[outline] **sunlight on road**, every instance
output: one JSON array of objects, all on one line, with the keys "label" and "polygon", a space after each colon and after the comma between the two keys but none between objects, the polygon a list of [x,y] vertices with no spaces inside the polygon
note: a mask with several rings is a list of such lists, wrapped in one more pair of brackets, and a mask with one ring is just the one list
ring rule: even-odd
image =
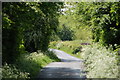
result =
[{"label": "sunlight on road", "polygon": [[54,62],[49,64],[41,70],[41,73],[37,76],[40,78],[85,78],[84,66],[83,61],[66,53],[62,51],[54,49],[50,49],[48,50],[52,51],[56,54],[59,59],[61,59],[62,62]]}]

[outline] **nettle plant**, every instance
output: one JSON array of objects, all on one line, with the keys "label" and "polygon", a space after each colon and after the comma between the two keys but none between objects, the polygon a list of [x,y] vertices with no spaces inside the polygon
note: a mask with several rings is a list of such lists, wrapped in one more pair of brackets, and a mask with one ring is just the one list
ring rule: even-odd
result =
[{"label": "nettle plant", "polygon": [[82,57],[85,61],[87,76],[87,78],[117,78],[118,76],[118,70],[117,61],[116,56],[117,58],[117,52],[114,52],[109,49],[111,48],[107,49],[105,48],[107,47],[104,47],[98,44],[99,43],[94,43],[93,45],[89,45],[88,47],[88,45],[84,47],[84,50],[81,54]]}]

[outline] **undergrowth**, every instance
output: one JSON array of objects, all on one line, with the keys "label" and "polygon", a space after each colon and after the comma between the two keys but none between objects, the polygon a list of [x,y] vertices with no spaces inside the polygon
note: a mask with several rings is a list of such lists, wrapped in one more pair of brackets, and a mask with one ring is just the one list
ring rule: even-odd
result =
[{"label": "undergrowth", "polygon": [[118,57],[117,52],[111,50],[111,48],[106,49],[106,47],[104,47],[98,44],[99,43],[94,43],[93,45],[87,46],[84,47],[84,50],[81,54],[81,56],[85,62],[87,74],[87,78],[118,78],[118,68],[117,57],[117,55]]},{"label": "undergrowth", "polygon": [[20,80],[22,77],[23,79],[22,80],[26,80],[26,78],[29,79],[30,77],[29,76],[30,74],[26,72],[23,72],[18,69],[13,65],[5,63],[2,69],[2,76],[3,80],[12,79],[16,79]]},{"label": "undergrowth", "polygon": [[27,53],[23,54],[18,58],[14,64],[8,64],[6,63],[2,68],[2,75],[3,75],[2,77],[4,80],[10,78],[16,79],[19,80],[22,78],[22,80],[26,79],[25,80],[28,78],[28,79],[32,78],[36,78],[41,68],[42,68],[48,64],[52,62],[60,61],[52,52],[40,53],[42,52],[37,53],[39,52],[34,52],[32,53]]}]

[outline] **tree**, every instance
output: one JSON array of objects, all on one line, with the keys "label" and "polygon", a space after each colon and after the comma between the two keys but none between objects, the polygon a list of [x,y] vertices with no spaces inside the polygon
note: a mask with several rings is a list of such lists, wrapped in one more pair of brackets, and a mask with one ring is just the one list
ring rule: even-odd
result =
[{"label": "tree", "polygon": [[69,40],[69,41],[74,39],[74,33],[70,28],[63,24],[62,28],[60,29],[59,30],[57,34],[62,41],[64,41]]},{"label": "tree", "polygon": [[119,21],[120,17],[119,19],[120,16],[118,16],[120,13],[120,3],[118,2],[91,2],[85,3],[87,2],[81,2],[79,3],[73,3],[76,5],[76,9],[75,12],[77,21],[81,22],[85,25],[89,26],[91,29],[93,34],[93,38],[95,42],[99,42],[104,45],[107,45],[112,44],[112,45],[116,44],[120,45],[120,37],[119,39],[120,35],[119,37],[120,31],[120,19]]},{"label": "tree", "polygon": [[49,42],[52,30],[56,29],[57,25],[58,25],[57,20],[59,13],[58,14],[58,9],[61,7],[62,3],[52,2],[43,3],[27,2],[20,2],[12,3],[14,2],[10,2],[8,3],[3,3],[3,23],[3,62],[13,63],[12,62],[18,57],[21,52],[21,46],[22,46],[29,52],[37,51],[38,49],[42,51],[46,51],[48,47]]}]

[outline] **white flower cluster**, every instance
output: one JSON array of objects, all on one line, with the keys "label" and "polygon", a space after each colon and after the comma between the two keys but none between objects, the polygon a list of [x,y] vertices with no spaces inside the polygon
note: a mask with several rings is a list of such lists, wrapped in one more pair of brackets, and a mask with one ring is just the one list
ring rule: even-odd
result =
[{"label": "white flower cluster", "polygon": [[13,65],[8,64],[10,65],[7,64],[7,63],[3,66],[2,71],[2,78],[5,78],[10,79],[11,78],[15,79],[24,78],[21,80],[24,80],[31,77],[28,77],[30,74],[26,72],[22,72]]},{"label": "white flower cluster", "polygon": [[93,44],[88,46],[88,45],[84,47],[84,51],[81,53],[81,57],[85,60],[86,69],[87,73],[87,78],[117,78],[118,76],[118,69],[117,62],[116,58],[117,54],[116,52],[113,52],[109,50],[104,47],[99,45],[100,44],[95,43]]}]

